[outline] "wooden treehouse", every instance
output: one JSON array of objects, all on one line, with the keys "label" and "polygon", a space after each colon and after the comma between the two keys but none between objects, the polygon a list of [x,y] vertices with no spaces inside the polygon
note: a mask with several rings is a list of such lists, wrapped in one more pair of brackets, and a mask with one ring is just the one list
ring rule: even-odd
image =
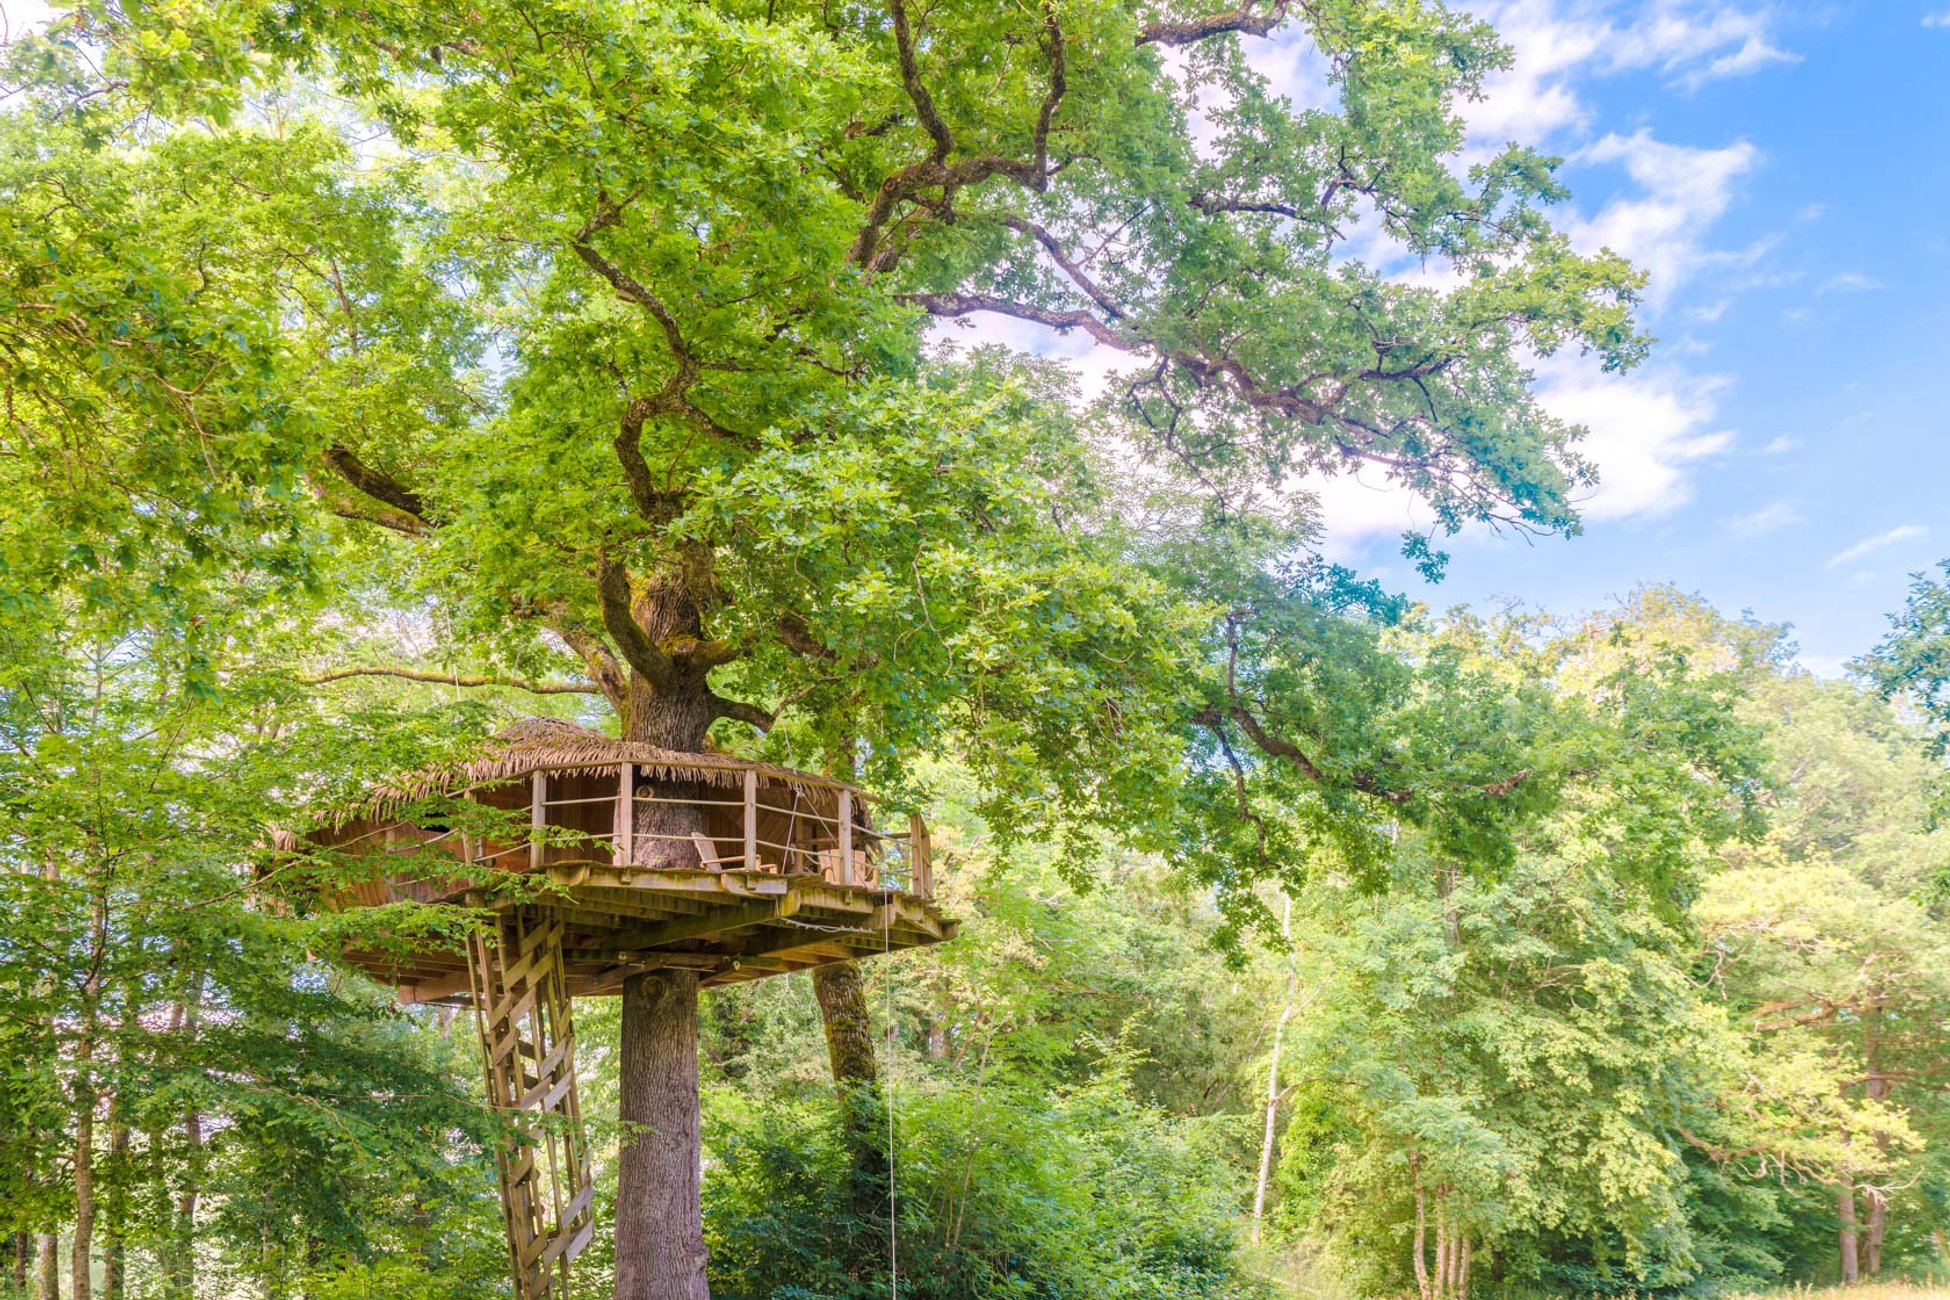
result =
[{"label": "wooden treehouse", "polygon": [[[466,951],[357,951],[347,956],[410,1002],[473,1006],[476,1010],[490,1104],[520,1115],[520,1141],[499,1153],[499,1173],[518,1300],[541,1298],[593,1235],[591,1175],[576,1096],[572,999],[614,993],[634,974],[675,967],[695,970],[703,987],[727,985],[944,941],[956,928],[934,907],[928,831],[920,816],[903,817],[897,830],[877,826],[869,797],[841,781],[723,755],[681,753],[606,737],[573,724],[533,719],[504,732],[474,763],[416,775],[377,791],[347,819],[303,837],[311,849],[374,858],[372,874],[329,900],[341,909],[408,901],[486,908],[494,922],[469,939]],[[481,805],[485,811],[444,825],[406,815],[440,800]],[[503,871],[527,876],[514,890],[493,888]]]}]

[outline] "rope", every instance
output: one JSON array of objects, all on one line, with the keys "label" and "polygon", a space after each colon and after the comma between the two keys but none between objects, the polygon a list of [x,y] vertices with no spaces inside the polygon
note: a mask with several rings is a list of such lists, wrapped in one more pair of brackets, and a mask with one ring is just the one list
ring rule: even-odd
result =
[{"label": "rope", "polygon": [[[896,1133],[895,1129],[896,1097],[894,1082],[895,1053],[894,1049],[895,1021],[894,981],[890,962],[882,962],[886,989],[886,1102],[888,1119],[887,1162],[889,1185],[889,1242],[890,1300],[899,1300],[896,1156]],[[890,904],[882,913],[883,958],[891,952],[891,928],[893,908]]]}]

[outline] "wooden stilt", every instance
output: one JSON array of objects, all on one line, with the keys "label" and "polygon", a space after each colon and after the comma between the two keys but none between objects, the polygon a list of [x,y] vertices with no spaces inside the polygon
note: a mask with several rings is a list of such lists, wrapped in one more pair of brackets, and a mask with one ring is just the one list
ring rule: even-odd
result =
[{"label": "wooden stilt", "polygon": [[469,971],[478,1019],[488,1095],[492,1107],[515,1116],[515,1135],[496,1153],[516,1300],[543,1300],[592,1237],[592,1178],[576,1093],[571,1002],[565,979],[562,921],[517,910],[500,917],[498,931],[469,938]]}]

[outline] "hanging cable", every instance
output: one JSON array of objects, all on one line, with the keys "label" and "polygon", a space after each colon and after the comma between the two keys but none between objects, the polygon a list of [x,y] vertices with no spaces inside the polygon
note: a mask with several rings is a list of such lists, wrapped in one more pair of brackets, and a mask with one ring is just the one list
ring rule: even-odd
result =
[{"label": "hanging cable", "polygon": [[[888,1184],[890,1300],[899,1300],[896,1158],[896,1099],[894,1078],[895,1052],[895,1011],[894,984],[891,963],[883,961],[887,1001],[885,1039],[886,1104],[888,1119],[887,1156]],[[891,952],[891,928],[894,908],[891,896],[882,913],[883,959]]]}]

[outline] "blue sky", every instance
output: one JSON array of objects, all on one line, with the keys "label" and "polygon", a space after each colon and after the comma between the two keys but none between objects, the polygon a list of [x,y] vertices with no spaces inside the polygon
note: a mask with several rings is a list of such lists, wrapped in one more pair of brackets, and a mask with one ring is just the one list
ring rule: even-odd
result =
[{"label": "blue sky", "polygon": [[1602,238],[1652,271],[1647,325],[1661,342],[1646,368],[1609,383],[1576,366],[1547,369],[1546,401],[1590,424],[1603,480],[1579,539],[1457,538],[1447,581],[1430,590],[1394,555],[1399,502],[1388,494],[1328,492],[1333,550],[1437,604],[1514,597],[1561,612],[1591,607],[1644,581],[1672,581],[1728,609],[1794,625],[1804,664],[1825,674],[1872,645],[1905,592],[1907,574],[1949,554],[1950,423],[1940,398],[1950,363],[1950,0],[1871,0],[1829,4],[1601,3],[1530,0],[1476,6],[1515,46],[1518,67],[1500,80],[1475,125],[1484,138],[1515,137],[1565,155],[1574,201],[1565,216],[1582,243]]},{"label": "blue sky", "polygon": [[[1466,111],[1476,157],[1514,139],[1562,156],[1573,198],[1557,215],[1580,248],[1613,247],[1650,273],[1643,323],[1660,341],[1646,366],[1617,378],[1573,357],[1539,364],[1539,391],[1547,407],[1591,430],[1582,450],[1601,472],[1579,538],[1530,539],[1473,532],[1450,540],[1448,578],[1430,587],[1398,555],[1403,529],[1428,526],[1429,513],[1376,472],[1320,484],[1328,555],[1436,606],[1516,602],[1562,614],[1602,606],[1645,582],[1671,582],[1732,613],[1790,625],[1804,666],[1828,676],[1878,641],[1915,572],[1950,554],[1950,523],[1937,508],[1950,482],[1950,425],[1935,397],[1950,366],[1950,23],[1950,0],[1452,0],[1496,24],[1516,59]],[[1299,105],[1330,100],[1321,63],[1301,32],[1247,45],[1252,62]],[[1059,339],[1030,326],[983,321],[980,334],[1073,360],[1088,392],[1125,359],[1074,335]],[[1377,244],[1373,259],[1384,265],[1399,254]]]}]

